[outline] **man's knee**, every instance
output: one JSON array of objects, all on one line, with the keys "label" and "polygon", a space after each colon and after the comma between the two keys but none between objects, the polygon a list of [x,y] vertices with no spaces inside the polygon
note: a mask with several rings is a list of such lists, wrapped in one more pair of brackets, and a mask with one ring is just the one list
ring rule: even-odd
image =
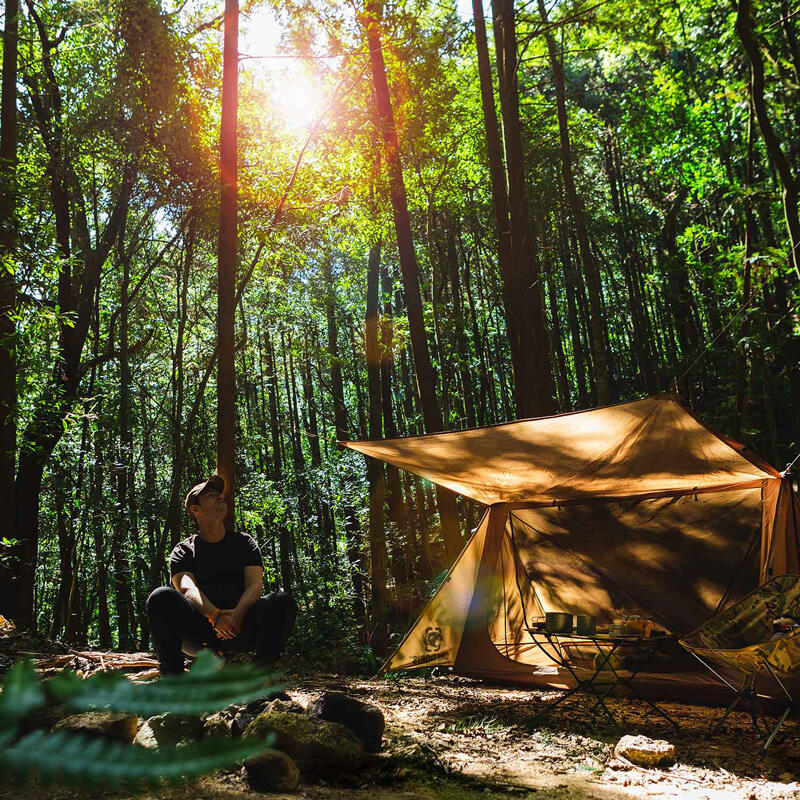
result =
[{"label": "man's knee", "polygon": [[164,586],[156,589],[149,595],[146,604],[147,611],[149,616],[158,615],[169,609],[175,608],[180,602],[181,596],[179,592],[173,588],[168,586]]},{"label": "man's knee", "polygon": [[261,599],[263,603],[268,606],[275,615],[285,619],[289,619],[293,621],[296,616],[298,608],[297,603],[293,596],[286,592],[274,592]]}]

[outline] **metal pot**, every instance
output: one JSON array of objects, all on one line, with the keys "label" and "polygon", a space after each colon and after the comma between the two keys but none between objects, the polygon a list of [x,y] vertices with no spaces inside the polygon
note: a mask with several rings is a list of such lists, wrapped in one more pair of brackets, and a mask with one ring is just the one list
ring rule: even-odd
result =
[{"label": "metal pot", "polygon": [[576,633],[580,635],[585,635],[589,636],[594,635],[596,628],[595,620],[592,616],[586,615],[576,615]]},{"label": "metal pot", "polygon": [[546,612],[546,628],[549,633],[571,633],[573,628],[573,615],[568,613],[560,612]]}]

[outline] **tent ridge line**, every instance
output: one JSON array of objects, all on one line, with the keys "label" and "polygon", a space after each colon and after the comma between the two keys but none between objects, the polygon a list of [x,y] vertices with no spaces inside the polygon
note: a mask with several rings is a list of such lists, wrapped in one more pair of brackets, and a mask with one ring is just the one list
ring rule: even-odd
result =
[{"label": "tent ridge line", "polygon": [[607,405],[536,417],[521,418],[500,423],[419,434],[412,436],[399,436],[376,439],[354,440],[337,440],[336,445],[345,448],[349,448],[353,445],[382,442],[389,442],[405,440],[417,440],[449,434],[455,434],[503,427],[526,422],[532,422],[572,416],[624,405],[629,405],[651,399],[658,399],[671,400],[683,406],[679,396],[670,390],[652,395],[648,395],[630,400],[621,401]]},{"label": "tent ridge line", "polygon": [[609,503],[636,500],[656,499],[666,497],[677,497],[758,488],[762,485],[765,480],[780,480],[775,475],[751,480],[717,486],[697,487],[688,487],[680,489],[621,495],[589,496],[579,498],[523,501],[512,501],[501,504],[507,506],[511,510],[526,508],[534,508],[555,507],[577,505],[587,505],[593,503]]}]

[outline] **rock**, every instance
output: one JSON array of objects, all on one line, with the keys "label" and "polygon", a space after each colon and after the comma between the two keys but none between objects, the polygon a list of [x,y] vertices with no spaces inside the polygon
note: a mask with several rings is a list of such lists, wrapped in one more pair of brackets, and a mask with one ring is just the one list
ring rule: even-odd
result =
[{"label": "rock", "polygon": [[204,734],[204,723],[199,717],[168,714],[163,714],[151,717],[140,727],[135,739],[136,744],[149,749],[154,749],[165,746],[176,746],[199,740]]},{"label": "rock", "polygon": [[206,716],[203,725],[203,738],[222,738],[232,736],[231,725],[231,720],[220,712]]},{"label": "rock", "polygon": [[294,760],[282,751],[269,749],[260,755],[245,761],[244,766],[248,784],[254,790],[265,792],[294,792],[298,788],[300,775],[298,767]]},{"label": "rock", "polygon": [[42,729],[51,730],[56,723],[72,715],[73,711],[69,711],[62,705],[56,705],[52,706],[46,706],[35,710],[27,715],[21,720],[20,727],[20,733],[25,734],[37,729]]},{"label": "rock", "polygon": [[383,733],[385,728],[385,720],[383,714],[377,707],[339,692],[325,692],[308,708],[308,714],[310,718],[338,723],[345,726],[353,732],[363,744],[365,750],[370,753],[380,751]]},{"label": "rock", "polygon": [[131,744],[137,732],[138,718],[124,714],[101,712],[87,712],[66,717],[53,724],[51,731],[65,731],[71,733],[77,733],[96,738]]},{"label": "rock", "polygon": [[302,714],[306,712],[306,709],[299,703],[291,699],[287,701],[277,699],[270,702],[266,710],[270,712],[297,713]]},{"label": "rock", "polygon": [[359,771],[365,760],[364,748],[357,737],[347,728],[336,723],[314,720],[305,715],[288,712],[264,712],[250,723],[244,733],[244,738],[273,736],[272,747],[289,755],[296,763],[303,778],[312,779],[340,780]]},{"label": "rock", "polygon": [[675,762],[675,746],[664,740],[653,740],[643,736],[626,735],[619,740],[614,749],[614,755],[625,759],[638,766],[649,767],[672,766]]}]

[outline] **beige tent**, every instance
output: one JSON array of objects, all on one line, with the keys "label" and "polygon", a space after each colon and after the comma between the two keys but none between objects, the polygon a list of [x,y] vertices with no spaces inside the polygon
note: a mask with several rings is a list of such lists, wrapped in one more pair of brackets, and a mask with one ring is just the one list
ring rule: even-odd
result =
[{"label": "beige tent", "polygon": [[[526,627],[549,610],[592,614],[601,622],[633,614],[654,620],[671,633],[686,634],[770,576],[800,571],[800,507],[787,479],[734,442],[710,430],[687,410],[674,395],[667,394],[615,406],[476,429],[400,439],[342,444],[428,479],[489,507],[441,586],[393,656],[384,664],[384,671],[448,665],[461,674],[495,680],[557,686],[571,685],[569,674],[553,665],[534,643]],[[686,696],[687,681],[672,669],[660,675],[643,675],[638,688],[665,696]]]}]

